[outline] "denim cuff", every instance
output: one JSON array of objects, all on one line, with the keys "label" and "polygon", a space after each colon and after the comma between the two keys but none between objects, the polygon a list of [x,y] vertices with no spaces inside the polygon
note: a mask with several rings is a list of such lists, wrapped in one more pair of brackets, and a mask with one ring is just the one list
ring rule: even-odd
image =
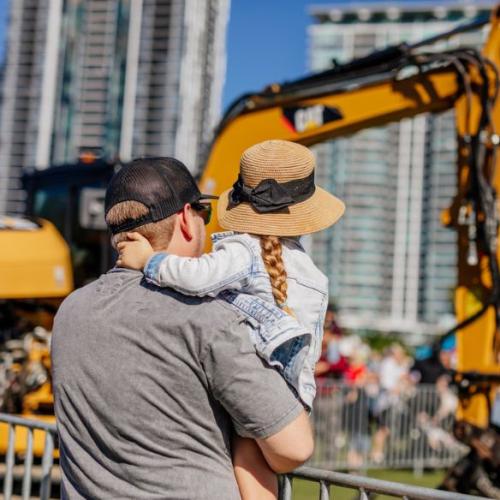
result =
[{"label": "denim cuff", "polygon": [[146,278],[147,279],[155,284],[159,284],[159,270],[160,266],[163,261],[169,254],[163,252],[159,252],[153,254],[149,259],[146,264],[143,271]]}]

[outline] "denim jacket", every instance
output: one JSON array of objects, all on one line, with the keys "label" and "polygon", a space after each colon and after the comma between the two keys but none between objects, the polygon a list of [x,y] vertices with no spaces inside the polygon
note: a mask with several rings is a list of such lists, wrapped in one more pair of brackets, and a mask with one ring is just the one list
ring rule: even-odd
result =
[{"label": "denim jacket", "polygon": [[243,233],[225,232],[212,235],[213,251],[198,258],[180,257],[163,253],[155,253],[145,266],[144,273],[147,279],[161,287],[167,286],[187,295],[220,297],[231,303],[245,315],[252,326],[251,336],[257,352],[266,362],[277,368],[285,379],[295,390],[298,396],[307,407],[311,408],[316,391],[314,379],[314,366],[320,355],[324,319],[328,298],[328,279],[314,264],[298,241],[292,238],[282,238],[283,259],[287,275],[288,292],[286,305],[292,310],[297,320],[276,307],[269,277],[262,259],[259,237]]}]

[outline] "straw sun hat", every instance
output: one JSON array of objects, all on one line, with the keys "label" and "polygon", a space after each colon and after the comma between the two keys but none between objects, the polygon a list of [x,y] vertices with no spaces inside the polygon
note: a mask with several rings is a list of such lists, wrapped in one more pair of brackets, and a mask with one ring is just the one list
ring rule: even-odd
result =
[{"label": "straw sun hat", "polygon": [[220,226],[225,229],[262,235],[281,236],[298,236],[322,230],[336,223],[344,212],[345,206],[342,201],[314,184],[315,159],[311,151],[303,145],[283,140],[268,140],[255,145],[245,150],[240,161],[240,176],[232,188],[222,193],[218,202],[218,217]]}]

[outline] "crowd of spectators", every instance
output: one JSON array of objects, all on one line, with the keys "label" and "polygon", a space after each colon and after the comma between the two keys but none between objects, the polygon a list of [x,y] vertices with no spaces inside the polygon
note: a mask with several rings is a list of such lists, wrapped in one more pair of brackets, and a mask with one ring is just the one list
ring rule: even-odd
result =
[{"label": "crowd of spectators", "polygon": [[[368,455],[372,463],[383,463],[387,439],[394,430],[394,416],[396,407],[405,428],[419,428],[425,436],[427,444],[436,449],[450,444],[451,434],[443,429],[442,423],[454,415],[458,400],[450,385],[449,371],[455,367],[455,347],[453,341],[437,346],[423,346],[417,349],[413,355],[400,343],[394,342],[382,349],[374,349],[358,335],[343,333],[335,319],[335,310],[330,306],[326,315],[321,357],[316,368],[316,376],[319,401],[339,387],[343,388],[340,414],[340,427],[349,442],[347,461],[353,467],[361,467]],[[427,398],[423,408],[421,401],[417,401],[417,393],[429,388],[432,396]]]}]

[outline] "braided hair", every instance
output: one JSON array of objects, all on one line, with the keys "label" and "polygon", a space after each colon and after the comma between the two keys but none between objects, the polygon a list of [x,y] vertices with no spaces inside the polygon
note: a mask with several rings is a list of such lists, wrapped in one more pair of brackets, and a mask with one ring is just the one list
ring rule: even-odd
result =
[{"label": "braided hair", "polygon": [[289,314],[293,316],[293,311],[286,306],[287,294],[287,275],[282,256],[282,244],[278,236],[260,235],[261,254],[266,268],[269,275],[273,295],[277,305]]}]

